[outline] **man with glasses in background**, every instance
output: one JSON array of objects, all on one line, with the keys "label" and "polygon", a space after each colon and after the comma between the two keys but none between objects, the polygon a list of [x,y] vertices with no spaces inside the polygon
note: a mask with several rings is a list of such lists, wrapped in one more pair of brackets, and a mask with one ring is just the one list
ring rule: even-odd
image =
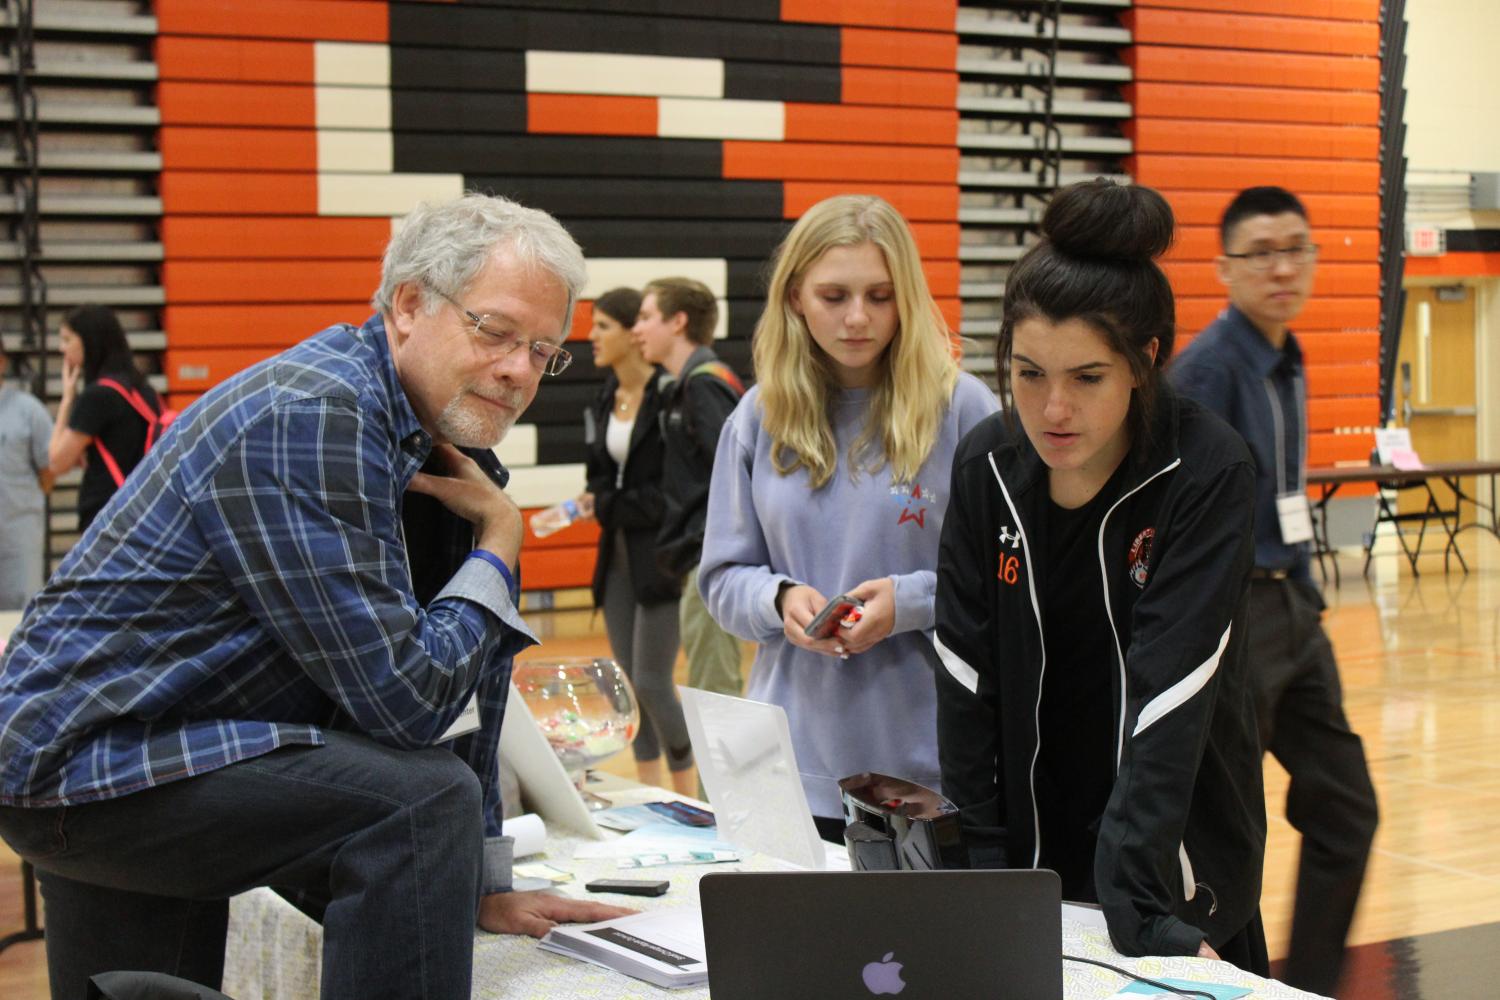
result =
[{"label": "man with glasses in background", "polygon": [[517,612],[516,571],[523,517],[503,488],[509,475],[490,452],[532,400],[544,375],[559,374],[572,360],[561,346],[585,272],[579,247],[552,217],[502,199],[475,195],[414,210],[387,248],[373,316],[360,327],[336,325],[224,382],[188,409],[147,455],[31,606],[0,665],[0,834],[38,870],[46,906],[48,964],[53,998],[84,998],[90,975],[116,969],[157,971],[216,987],[222,974],[229,896],[256,886],[273,886],[323,923],[323,997],[469,998],[474,929],[541,935],[557,920],[600,920],[630,911],[510,889],[510,842],[502,837],[496,754],[513,655],[536,641]]},{"label": "man with glasses in background", "polygon": [[1344,716],[1337,662],[1320,620],[1325,605],[1309,574],[1309,550],[1312,528],[1306,489],[1306,397],[1302,351],[1289,326],[1305,306],[1313,282],[1317,252],[1303,204],[1280,187],[1258,187],[1239,192],[1222,215],[1217,270],[1231,303],[1179,356],[1168,372],[1174,387],[1218,413],[1241,433],[1256,459],[1255,558],[1250,597],[1248,658],[1255,687],[1261,741],[1289,773],[1286,818],[1303,836],[1289,950],[1280,978],[1298,988],[1327,996],[1334,992],[1377,821],[1377,806],[1362,744]]}]

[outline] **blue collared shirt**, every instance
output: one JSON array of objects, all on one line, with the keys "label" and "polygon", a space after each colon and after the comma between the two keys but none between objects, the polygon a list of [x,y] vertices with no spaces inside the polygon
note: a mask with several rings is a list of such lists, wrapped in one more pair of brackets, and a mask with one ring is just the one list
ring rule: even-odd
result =
[{"label": "blue collared shirt", "polygon": [[1277,350],[1243,313],[1230,305],[1173,361],[1168,374],[1175,388],[1220,415],[1243,436],[1254,457],[1257,469],[1254,521],[1256,567],[1284,571],[1310,581],[1308,543],[1283,543],[1275,498],[1280,494],[1306,491],[1306,404],[1302,351],[1290,331],[1282,349]]},{"label": "blue collared shirt", "polygon": [[482,726],[449,745],[473,767],[485,791],[485,890],[496,891],[509,885],[508,842],[502,839],[496,756],[513,655],[536,640],[521,619],[506,580],[494,564],[468,556],[473,532],[452,532],[444,553],[418,553],[425,567],[435,558],[458,568],[425,606],[416,599],[402,518],[405,490],[432,448],[397,379],[382,321],[377,315],[360,327],[334,326],[217,386],[180,417],[104,509],[30,607],[0,663],[0,804],[39,807],[106,799],[243,761],[284,745],[321,743],[324,728],[362,733],[389,747],[418,748],[435,744],[477,692]]}]

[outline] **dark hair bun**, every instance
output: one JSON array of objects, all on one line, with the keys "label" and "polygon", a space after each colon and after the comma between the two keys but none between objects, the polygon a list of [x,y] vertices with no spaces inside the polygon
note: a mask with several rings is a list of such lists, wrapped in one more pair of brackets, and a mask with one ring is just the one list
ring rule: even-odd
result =
[{"label": "dark hair bun", "polygon": [[1171,244],[1174,226],[1173,212],[1165,199],[1156,191],[1148,187],[1118,184],[1103,177],[1062,188],[1056,194],[1043,215],[1042,233],[1060,253],[1076,258],[1101,260],[1146,262],[1161,256]]}]

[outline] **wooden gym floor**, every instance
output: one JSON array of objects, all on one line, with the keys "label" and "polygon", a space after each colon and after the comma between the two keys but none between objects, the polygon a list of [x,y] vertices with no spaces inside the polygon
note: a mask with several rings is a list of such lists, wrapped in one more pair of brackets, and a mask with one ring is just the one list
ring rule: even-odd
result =
[{"label": "wooden gym floor", "polygon": [[[1500,991],[1482,980],[1500,945],[1500,750],[1500,540],[1472,529],[1460,538],[1472,572],[1444,574],[1440,555],[1424,555],[1418,579],[1394,556],[1377,557],[1367,581],[1359,576],[1360,559],[1342,558],[1343,585],[1324,589],[1330,606],[1325,621],[1341,662],[1347,714],[1364,741],[1381,806],[1381,822],[1351,943],[1366,946],[1352,953],[1357,982],[1347,984],[1342,996],[1408,1000],[1490,997]],[[1266,772],[1269,837],[1262,908],[1273,958],[1284,952],[1299,839],[1283,819],[1284,772],[1268,758]],[[563,611],[529,615],[546,641],[544,655],[608,654],[601,623],[588,611]],[[43,943],[15,944],[0,956],[0,998],[42,1000],[47,996]],[[20,882],[15,858],[0,843],[0,937],[21,926]],[[633,776],[633,764],[624,755],[606,765],[613,772]]]}]

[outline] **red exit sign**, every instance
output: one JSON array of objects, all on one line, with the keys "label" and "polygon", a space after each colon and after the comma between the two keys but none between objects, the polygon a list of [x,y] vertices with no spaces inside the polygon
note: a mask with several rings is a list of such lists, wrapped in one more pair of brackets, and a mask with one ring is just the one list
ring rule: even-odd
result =
[{"label": "red exit sign", "polygon": [[1406,254],[1413,256],[1435,256],[1444,254],[1446,250],[1445,230],[1441,227],[1433,225],[1411,225],[1406,230]]}]

